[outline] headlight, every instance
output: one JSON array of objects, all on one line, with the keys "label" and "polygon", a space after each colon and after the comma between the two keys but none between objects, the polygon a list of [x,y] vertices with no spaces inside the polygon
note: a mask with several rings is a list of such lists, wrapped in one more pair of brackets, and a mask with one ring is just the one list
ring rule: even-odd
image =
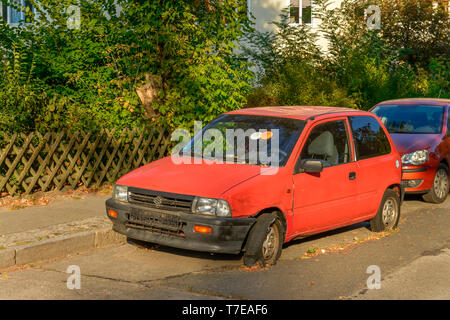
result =
[{"label": "headlight", "polygon": [[429,160],[429,154],[428,150],[419,150],[402,156],[402,164],[422,165],[423,164]]},{"label": "headlight", "polygon": [[228,202],[224,200],[218,199],[206,198],[196,197],[193,202],[192,211],[193,213],[213,216],[224,217],[231,217],[231,211]]},{"label": "headlight", "polygon": [[128,202],[128,188],[127,186],[119,185],[115,185],[113,191],[113,199],[118,200],[116,201]]}]

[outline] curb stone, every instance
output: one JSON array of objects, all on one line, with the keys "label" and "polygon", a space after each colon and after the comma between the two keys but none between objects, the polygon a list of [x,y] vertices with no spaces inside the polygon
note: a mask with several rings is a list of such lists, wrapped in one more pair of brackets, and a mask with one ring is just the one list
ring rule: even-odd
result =
[{"label": "curb stone", "polygon": [[5,249],[0,249],[0,268],[5,268],[38,262],[40,261],[63,257],[68,255],[77,253],[91,249],[126,243],[126,237],[117,233],[110,229],[102,229],[98,230],[88,231],[53,238],[33,243]]},{"label": "curb stone", "polygon": [[0,249],[0,268],[5,268],[15,265],[15,250],[13,249],[7,248],[9,249]]}]

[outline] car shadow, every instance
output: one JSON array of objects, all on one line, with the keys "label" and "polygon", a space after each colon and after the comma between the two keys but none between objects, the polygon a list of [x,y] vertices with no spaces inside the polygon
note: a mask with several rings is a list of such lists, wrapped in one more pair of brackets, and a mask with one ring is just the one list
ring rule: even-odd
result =
[{"label": "car shadow", "polygon": [[[236,254],[211,253],[194,251],[186,249],[180,249],[132,239],[128,238],[127,243],[133,246],[142,248],[184,257],[195,258],[209,260],[236,261],[241,261],[244,253]],[[368,221],[364,221],[359,223],[324,232],[307,236],[297,238],[283,245],[283,249],[293,246],[310,242],[324,238],[340,234],[357,230],[363,228],[370,230],[370,225]],[[409,194],[405,196],[405,201],[412,202],[418,202],[425,203],[420,194]]]},{"label": "car shadow", "polygon": [[[236,254],[210,253],[193,251],[186,249],[180,249],[132,239],[128,238],[127,241],[128,244],[139,248],[148,249],[183,257],[195,258],[207,260],[217,260],[235,262],[241,261],[244,253]],[[362,228],[369,228],[369,222],[362,222],[356,224],[325,232],[296,239],[284,244],[283,249],[296,245],[339,234],[356,230]]]},{"label": "car shadow", "polygon": [[196,258],[210,260],[236,261],[238,261],[242,259],[243,254],[241,253],[237,255],[235,254],[213,253],[195,251],[187,249],[180,249],[152,243],[133,239],[127,238],[127,244],[140,248],[154,250],[159,252],[168,253],[172,255],[175,255],[192,258]]},{"label": "car shadow", "polygon": [[340,234],[347,232],[353,231],[358,229],[365,228],[369,230],[369,224],[367,221],[363,221],[365,222],[362,222],[351,225],[336,229],[307,236],[303,236],[293,240],[283,245],[283,249],[290,247],[294,245],[297,245],[305,243],[324,238]]},{"label": "car shadow", "polygon": [[418,202],[427,203],[422,199],[422,195],[420,194],[405,194],[405,196],[404,200],[407,201],[420,201]]}]

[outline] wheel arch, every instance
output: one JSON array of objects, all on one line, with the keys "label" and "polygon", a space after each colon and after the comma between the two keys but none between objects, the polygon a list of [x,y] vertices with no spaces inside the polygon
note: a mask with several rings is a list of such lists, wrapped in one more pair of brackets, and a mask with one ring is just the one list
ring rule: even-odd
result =
[{"label": "wheel arch", "polygon": [[[286,217],[284,213],[280,208],[276,207],[269,207],[259,211],[256,215],[252,216],[256,219],[262,215],[266,213],[275,213],[280,219],[282,223],[284,228],[283,233],[284,231],[284,237],[283,235],[284,240],[286,238],[287,228],[287,221]],[[253,224],[247,233],[247,234],[243,242],[242,251],[246,251],[246,249],[248,237],[252,228],[253,228],[254,224]]]},{"label": "wheel arch", "polygon": [[402,194],[401,190],[401,185],[399,184],[394,184],[390,185],[387,189],[391,189],[395,191],[398,195],[401,200]]},{"label": "wheel arch", "polygon": [[263,214],[268,213],[274,213],[279,217],[283,224],[285,230],[284,231],[286,234],[287,226],[287,221],[286,217],[284,213],[280,208],[276,207],[269,207],[258,212],[254,217],[257,218]]}]

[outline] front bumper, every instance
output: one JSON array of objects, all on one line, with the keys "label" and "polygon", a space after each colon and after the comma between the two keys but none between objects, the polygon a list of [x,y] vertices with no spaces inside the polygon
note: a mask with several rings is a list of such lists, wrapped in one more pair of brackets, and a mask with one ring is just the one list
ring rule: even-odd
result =
[{"label": "front bumper", "polygon": [[417,167],[403,167],[402,172],[402,185],[405,189],[406,193],[425,193],[431,189],[436,171],[436,169],[432,167],[426,166],[421,166]]},{"label": "front bumper", "polygon": [[[241,252],[244,242],[249,231],[256,219],[251,217],[245,218],[222,218],[201,216],[187,213],[162,210],[140,206],[128,203],[119,202],[109,198],[106,202],[106,213],[113,223],[113,230],[130,238],[183,249],[208,252],[237,254]],[[211,227],[212,232],[208,234],[194,232],[194,226],[202,226]],[[117,214],[117,218],[111,217],[108,213],[109,210],[114,210]]]}]

